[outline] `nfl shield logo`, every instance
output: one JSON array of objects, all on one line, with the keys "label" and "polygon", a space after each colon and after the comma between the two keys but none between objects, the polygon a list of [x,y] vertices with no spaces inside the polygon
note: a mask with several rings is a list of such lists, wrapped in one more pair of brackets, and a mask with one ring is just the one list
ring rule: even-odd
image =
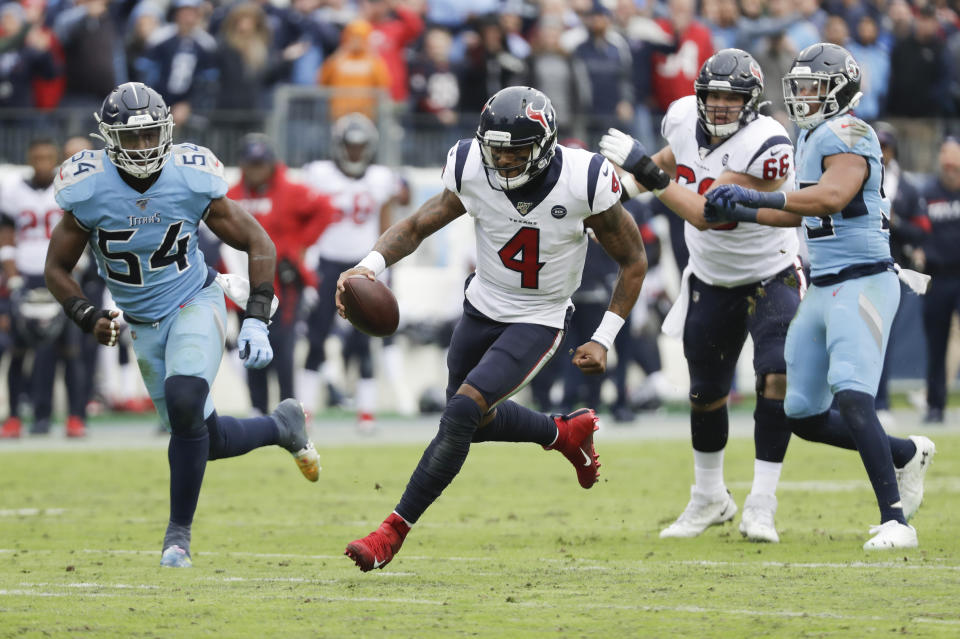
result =
[{"label": "nfl shield logo", "polygon": [[142,199],[138,199],[135,203],[138,208],[143,212],[146,208],[149,201],[149,198],[143,198]]},{"label": "nfl shield logo", "polygon": [[525,216],[529,211],[532,204],[531,202],[516,202],[515,206],[517,210],[521,216]]}]

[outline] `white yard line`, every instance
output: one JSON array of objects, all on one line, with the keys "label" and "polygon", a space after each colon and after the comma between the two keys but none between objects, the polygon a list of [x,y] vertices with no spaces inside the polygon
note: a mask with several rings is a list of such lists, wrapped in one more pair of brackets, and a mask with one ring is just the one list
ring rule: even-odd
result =
[{"label": "white yard line", "polygon": [[67,509],[62,508],[20,508],[16,509],[0,509],[0,517],[34,516],[42,515],[43,516],[55,516],[63,514]]}]

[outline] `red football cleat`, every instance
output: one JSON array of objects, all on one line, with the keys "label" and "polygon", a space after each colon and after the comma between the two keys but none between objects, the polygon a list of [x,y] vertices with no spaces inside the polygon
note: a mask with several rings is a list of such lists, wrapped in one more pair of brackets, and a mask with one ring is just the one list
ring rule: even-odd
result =
[{"label": "red football cleat", "polygon": [[73,415],[68,417],[66,424],[66,436],[70,438],[80,438],[86,436],[86,429],[84,421],[81,417]]},{"label": "red football cleat", "polygon": [[0,439],[15,439],[21,437],[22,423],[18,417],[9,417],[3,424],[0,430]]},{"label": "red football cleat", "polygon": [[593,433],[599,429],[599,419],[596,415],[594,410],[584,408],[564,416],[555,416],[554,420],[558,429],[557,439],[552,446],[546,447],[547,450],[558,450],[572,463],[576,470],[579,483],[585,490],[590,488],[598,481],[600,464],[593,443]]},{"label": "red football cleat", "polygon": [[410,528],[399,515],[393,513],[381,524],[378,529],[361,539],[350,542],[347,546],[344,554],[351,558],[363,572],[381,568],[390,562],[394,556],[399,550]]}]

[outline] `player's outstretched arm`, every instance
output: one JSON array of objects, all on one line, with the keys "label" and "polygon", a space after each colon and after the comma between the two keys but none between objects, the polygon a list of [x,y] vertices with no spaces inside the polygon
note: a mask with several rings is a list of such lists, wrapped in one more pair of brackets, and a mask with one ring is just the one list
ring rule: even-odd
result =
[{"label": "player's outstretched arm", "polygon": [[392,225],[379,237],[372,250],[358,265],[342,273],[338,279],[336,296],[336,306],[341,317],[345,317],[345,311],[340,299],[344,280],[354,275],[364,275],[370,279],[375,279],[385,268],[394,264],[404,257],[413,253],[423,240],[465,213],[466,210],[458,196],[446,188],[442,193],[428,199],[416,212]]},{"label": "player's outstretched arm", "polygon": [[869,167],[864,157],[845,153],[828,156],[823,160],[824,170],[819,181],[813,186],[789,193],[763,193],[736,185],[723,185],[707,193],[708,204],[705,210],[706,219],[713,221],[745,221],[773,225],[770,220],[777,219],[785,212],[797,216],[828,216],[843,210],[862,187],[869,175]]},{"label": "player's outstretched arm", "polygon": [[79,225],[71,212],[65,211],[60,221],[51,233],[44,269],[45,282],[48,289],[63,307],[67,315],[85,332],[94,334],[99,343],[109,346],[116,344],[119,327],[114,320],[120,313],[115,310],[100,310],[85,298],[83,290],[71,274],[86,247],[90,233]]},{"label": "player's outstretched arm", "polygon": [[572,360],[585,374],[599,374],[605,372],[607,352],[638,298],[647,269],[647,260],[639,230],[631,216],[618,203],[609,209],[585,220],[585,226],[591,228],[603,248],[619,265],[619,272],[607,312],[590,341],[578,347]]}]

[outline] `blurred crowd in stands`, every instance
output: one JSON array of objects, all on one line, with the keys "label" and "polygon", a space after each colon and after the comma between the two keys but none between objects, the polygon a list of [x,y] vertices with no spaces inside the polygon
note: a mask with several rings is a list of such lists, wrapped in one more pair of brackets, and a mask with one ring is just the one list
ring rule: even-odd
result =
[{"label": "blurred crowd in stands", "polygon": [[[755,55],[768,79],[765,93],[775,114],[783,111],[779,80],[797,51],[819,40],[845,45],[862,64],[864,94],[857,114],[869,121],[886,116],[950,116],[960,111],[960,16],[946,0],[702,0],[470,0],[293,0],[289,2],[184,0],[6,0],[0,4],[0,108],[96,107],[114,85],[136,79],[156,88],[172,107],[177,125],[195,113],[213,110],[269,110],[274,89],[280,84],[317,85],[343,89],[372,88],[386,90],[397,109],[418,117],[410,121],[419,126],[451,126],[462,114],[477,114],[486,98],[504,86],[524,83],[537,86],[553,98],[563,132],[583,137],[582,127],[619,125],[646,139],[655,134],[660,115],[671,101],[686,94],[701,64],[714,50],[735,45]],[[371,97],[347,92],[330,107],[331,119],[350,111],[371,112]]]}]

